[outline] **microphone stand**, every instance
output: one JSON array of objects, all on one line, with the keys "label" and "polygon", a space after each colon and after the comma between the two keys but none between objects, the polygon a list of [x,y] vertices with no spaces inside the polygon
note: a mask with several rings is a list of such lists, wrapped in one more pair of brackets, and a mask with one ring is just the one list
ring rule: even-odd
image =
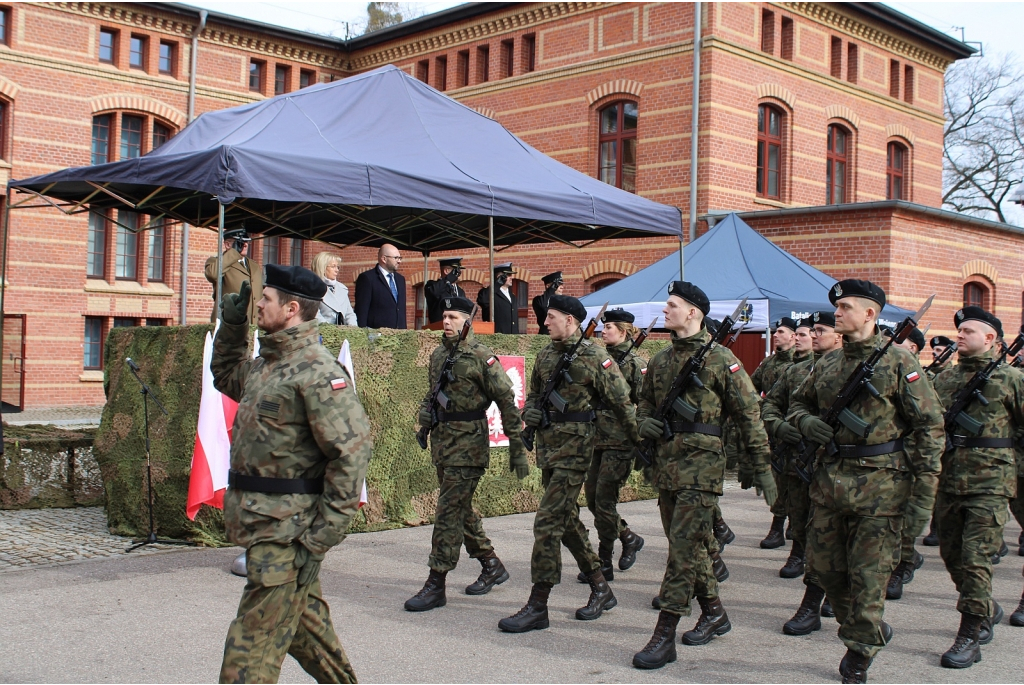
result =
[{"label": "microphone stand", "polygon": [[158,544],[190,546],[196,544],[188,541],[158,538],[155,531],[154,512],[154,496],[152,478],[150,439],[150,433],[148,415],[148,400],[150,396],[164,415],[169,414],[139,375],[139,367],[128,357],[126,362],[131,372],[139,383],[144,402],[145,449],[147,472],[147,491],[149,522],[149,532],[146,540],[133,540],[131,546],[127,548],[125,552],[131,552],[144,546]]}]

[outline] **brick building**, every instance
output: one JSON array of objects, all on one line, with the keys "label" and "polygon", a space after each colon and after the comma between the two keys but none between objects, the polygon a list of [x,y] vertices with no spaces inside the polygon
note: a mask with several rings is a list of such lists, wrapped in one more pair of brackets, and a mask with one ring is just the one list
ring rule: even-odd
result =
[{"label": "brick building", "polygon": [[[193,38],[197,39],[193,105],[195,114],[245,103],[393,63],[501,123],[534,147],[586,173],[689,212],[694,5],[679,3],[470,3],[345,42],[209,12],[201,32],[199,10],[175,3],[0,3],[0,174],[5,180],[144,154],[188,123]],[[989,305],[1012,326],[1020,321],[1022,235],[1012,228],[941,212],[942,86],[948,64],[970,55],[970,48],[879,4],[704,3],[702,24],[697,215],[731,209],[786,250],[837,277],[862,273],[884,284],[896,304],[913,305],[932,291],[940,292],[932,331],[951,332],[950,314],[968,297]],[[110,222],[63,214],[50,208],[11,211],[4,310],[3,400],[29,406],[102,403],[102,343],[112,326],[181,323],[183,226],[174,223],[136,234]],[[553,244],[515,248],[501,254],[516,264],[522,316],[536,329],[527,302],[542,289],[541,275],[563,269],[570,294],[582,295],[634,272],[678,248],[676,240],[612,241],[576,250]],[[213,299],[201,266],[216,247],[212,233],[190,229],[184,306],[189,324],[207,320]],[[256,242],[256,260],[305,264],[325,246],[284,239]],[[470,296],[488,281],[486,255],[468,253],[463,283]],[[347,248],[341,278],[349,284],[374,262],[371,249]],[[409,253],[404,264],[412,304],[422,284],[423,260]],[[148,219],[124,213],[120,225]]]}]

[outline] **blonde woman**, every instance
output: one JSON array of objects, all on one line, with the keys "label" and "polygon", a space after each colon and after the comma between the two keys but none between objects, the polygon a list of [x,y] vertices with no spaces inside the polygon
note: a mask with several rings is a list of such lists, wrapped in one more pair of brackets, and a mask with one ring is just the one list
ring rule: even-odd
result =
[{"label": "blonde woman", "polygon": [[357,318],[349,299],[347,287],[337,280],[340,270],[341,258],[325,251],[315,255],[312,261],[312,271],[322,278],[328,286],[328,290],[321,303],[317,318],[319,322],[353,326],[357,326]]}]

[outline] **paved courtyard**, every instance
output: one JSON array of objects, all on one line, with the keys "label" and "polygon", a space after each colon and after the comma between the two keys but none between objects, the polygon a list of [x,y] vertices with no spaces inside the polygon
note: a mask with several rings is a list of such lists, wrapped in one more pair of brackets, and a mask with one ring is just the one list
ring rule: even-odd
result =
[{"label": "paved courtyard", "polygon": [[[630,667],[630,656],[647,642],[657,616],[648,603],[657,591],[667,551],[653,501],[624,504],[621,512],[648,541],[634,568],[611,583],[620,605],[595,622],[576,622],[572,612],[586,601],[587,589],[574,581],[575,570],[567,553],[563,582],[551,594],[551,628],[523,635],[502,634],[496,621],[517,611],[528,596],[532,514],[488,519],[485,524],[512,577],[485,597],[468,597],[460,591],[477,576],[479,565],[465,558],[449,578],[448,606],[421,615],[404,612],[401,604],[423,584],[431,526],[352,536],[327,556],[321,576],[337,629],[362,682],[839,682],[836,666],[844,650],[828,620],[821,631],[800,639],[782,635],[781,625],[797,607],[804,586],[776,575],[787,554],[782,550],[762,550],[756,545],[767,529],[768,513],[753,492],[733,490],[722,499],[725,514],[738,539],[724,554],[732,574],[721,590],[734,630],[704,647],[678,647],[679,661],[657,672],[640,672]],[[226,572],[238,549],[192,549],[124,556],[125,539],[107,535],[96,509],[82,516],[100,529],[68,531],[84,541],[74,563],[53,563],[72,556],[36,560],[49,565],[0,571],[0,682],[211,682],[217,679],[225,630],[235,611],[244,580]],[[871,682],[1020,682],[1024,661],[1024,629],[1000,624],[993,644],[983,648],[984,660],[965,672],[939,668],[939,655],[951,644],[958,624],[954,589],[933,548],[922,548],[927,560],[901,601],[887,603],[886,616],[897,636],[871,667]],[[1020,599],[1022,558],[1012,554],[996,567],[994,592],[1009,613]],[[312,682],[290,658],[282,673],[282,682]],[[10,533],[12,512],[0,512],[0,540]],[[1007,542],[1015,542],[1020,529],[1012,522],[1006,529]],[[111,557],[87,559],[89,553]],[[690,628],[695,616],[680,624]]]}]

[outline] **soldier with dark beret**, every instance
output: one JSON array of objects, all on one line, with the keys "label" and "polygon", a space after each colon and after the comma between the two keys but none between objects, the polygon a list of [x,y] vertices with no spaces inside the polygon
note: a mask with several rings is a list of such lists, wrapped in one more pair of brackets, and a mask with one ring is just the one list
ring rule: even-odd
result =
[{"label": "soldier with dark beret", "polygon": [[548,333],[545,323],[548,307],[551,296],[563,294],[564,289],[562,272],[558,271],[546,275],[541,279],[545,285],[545,289],[543,293],[533,298],[532,305],[539,327],[540,327],[539,334],[544,335]]},{"label": "soldier with dark beret", "polygon": [[257,304],[261,351],[255,360],[248,355],[250,288],[248,282],[222,299],[222,324],[217,332],[211,366],[216,389],[239,403],[233,426],[228,489],[224,497],[224,519],[227,539],[246,548],[247,581],[236,617],[227,632],[220,682],[277,682],[285,655],[291,654],[317,682],[355,683],[356,677],[335,632],[318,578],[322,560],[328,550],[342,541],[355,514],[372,447],[369,423],[344,367],[320,342],[316,314],[327,287],[323,280],[305,267],[268,265],[262,299]]},{"label": "soldier with dark beret", "polygon": [[[998,553],[1003,540],[1003,530],[1008,518],[1007,507],[1016,494],[1017,480],[1014,447],[1015,436],[1024,428],[1024,375],[1002,362],[994,370],[980,391],[987,401],[972,400],[947,426],[947,449],[944,454],[935,511],[941,557],[959,593],[957,608],[961,615],[960,627],[953,645],[941,658],[941,666],[966,669],[981,659],[980,645],[992,641],[995,626],[1003,617],[1003,609],[992,599],[992,556]],[[959,393],[977,373],[1003,354],[999,344],[1003,334],[1001,320],[979,307],[969,306],[955,312],[959,365],[945,369],[935,380],[936,390],[948,409]]]},{"label": "soldier with dark beret", "polygon": [[498,287],[494,294],[494,305],[495,313],[490,311],[490,286],[485,287],[480,290],[476,300],[481,309],[483,321],[487,322],[494,321],[494,333],[513,334],[526,333],[519,330],[517,295],[511,287],[510,280],[514,272],[511,262],[494,266],[493,281]]},{"label": "soldier with dark beret", "polygon": [[504,583],[509,576],[483,529],[482,518],[472,505],[474,493],[489,464],[490,448],[486,411],[493,401],[499,408],[505,434],[509,437],[510,468],[521,480],[530,473],[526,453],[520,437],[521,422],[511,382],[493,351],[474,337],[472,330],[461,343],[459,337],[465,323],[473,313],[473,302],[463,297],[442,298],[444,334],[441,344],[432,353],[430,363],[430,388],[434,386],[454,345],[458,344],[457,358],[452,371],[454,377],[444,389],[449,401],[447,408],[430,406],[430,393],[420,405],[419,424],[429,428],[437,417],[438,425],[430,434],[431,458],[437,470],[439,489],[429,562],[430,573],[422,589],[404,604],[407,611],[424,611],[446,605],[446,575],[456,568],[463,544],[470,557],[481,562],[482,570],[478,580],[465,589],[470,596],[487,594],[494,585]]},{"label": "soldier with dark beret", "polygon": [[594,406],[610,407],[629,442],[638,438],[630,388],[615,361],[603,347],[583,340],[566,375],[557,380],[556,391],[565,403],[564,413],[553,406],[539,406],[542,392],[562,356],[571,351],[581,336],[580,326],[586,317],[586,309],[576,298],[555,294],[550,300],[546,321],[551,341],[537,356],[529,383],[529,393],[523,415],[525,424],[536,427],[537,466],[542,469],[543,494],[536,513],[531,568],[533,586],[529,600],[519,612],[498,622],[501,630],[515,633],[547,628],[549,624],[547,606],[551,588],[561,581],[561,544],[568,548],[590,585],[591,593],[586,605],[575,612],[577,620],[595,620],[618,603],[602,573],[600,560],[591,547],[587,529],[580,520],[577,501],[592,459],[596,434]]},{"label": "soldier with dark beret", "polygon": [[444,299],[454,297],[465,298],[465,291],[457,283],[462,271],[462,257],[439,259],[440,279],[427,281],[424,287],[424,292],[429,323],[435,323],[441,321],[444,313]]},{"label": "soldier with dark beret", "polygon": [[848,648],[839,668],[845,682],[864,683],[873,658],[892,637],[892,629],[883,620],[885,591],[904,527],[916,537],[928,520],[933,506],[943,442],[941,405],[932,388],[920,379],[923,372],[914,354],[893,345],[877,364],[871,382],[878,394],[860,391],[847,409],[870,427],[866,434],[852,432],[844,423],[835,428],[821,419],[854,369],[883,343],[876,319],[885,303],[885,292],[870,281],[848,279],[835,284],[828,293],[835,307],[835,332],[844,335],[843,348],[822,356],[810,370],[806,379],[791,397],[787,421],[800,429],[806,440],[827,447],[819,452],[809,492],[813,504],[807,528],[807,572],[816,574],[840,623],[839,636]]}]

